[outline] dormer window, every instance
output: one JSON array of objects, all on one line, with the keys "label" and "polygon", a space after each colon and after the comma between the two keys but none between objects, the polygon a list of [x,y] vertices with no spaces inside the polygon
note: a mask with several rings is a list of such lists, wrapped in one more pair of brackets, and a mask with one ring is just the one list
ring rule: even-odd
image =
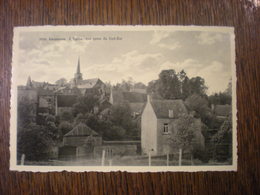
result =
[{"label": "dormer window", "polygon": [[169,110],[169,118],[173,118],[173,110]]},{"label": "dormer window", "polygon": [[163,128],[163,132],[164,134],[168,134],[169,132],[169,124],[168,123],[164,123]]}]

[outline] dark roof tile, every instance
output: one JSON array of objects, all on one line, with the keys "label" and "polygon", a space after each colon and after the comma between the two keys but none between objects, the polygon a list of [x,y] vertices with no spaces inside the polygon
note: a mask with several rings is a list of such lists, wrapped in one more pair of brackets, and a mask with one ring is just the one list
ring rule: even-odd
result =
[{"label": "dark roof tile", "polygon": [[186,108],[182,100],[153,100],[152,99],[151,104],[158,119],[159,118],[169,118],[169,110],[173,110],[173,118],[177,118],[179,116],[183,114],[187,114],[188,113]]}]

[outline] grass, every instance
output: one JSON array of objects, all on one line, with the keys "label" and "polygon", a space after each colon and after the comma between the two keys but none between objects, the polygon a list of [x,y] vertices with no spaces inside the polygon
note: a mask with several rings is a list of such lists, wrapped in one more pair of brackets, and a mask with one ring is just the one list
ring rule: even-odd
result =
[{"label": "grass", "polygon": [[[88,159],[80,158],[82,159],[66,160],[60,160],[38,161],[25,161],[25,165],[49,166],[101,166],[101,159]],[[142,156],[140,159],[140,156],[127,156],[121,157],[117,156],[112,159],[112,166],[147,166],[149,165],[147,156]],[[190,159],[183,159],[182,161],[182,165],[187,166],[204,166],[223,165],[227,165],[231,164],[227,161],[228,162],[221,162],[210,161],[207,163],[203,163],[199,160],[198,159],[194,159],[192,164]],[[151,165],[154,166],[166,166],[167,164],[166,159],[164,158],[160,158],[156,157],[151,159]],[[178,160],[174,159],[170,159],[169,162],[169,166],[178,166]],[[109,162],[108,159],[105,159],[105,166],[109,166]]]}]

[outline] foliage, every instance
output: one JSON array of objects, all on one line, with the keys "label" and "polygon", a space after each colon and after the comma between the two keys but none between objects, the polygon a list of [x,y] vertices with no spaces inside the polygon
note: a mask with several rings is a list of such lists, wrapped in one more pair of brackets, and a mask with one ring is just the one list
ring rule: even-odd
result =
[{"label": "foliage", "polygon": [[170,141],[173,146],[183,150],[191,150],[193,145],[192,144],[195,137],[195,132],[198,127],[195,124],[195,119],[189,115],[185,115],[176,120],[176,130],[172,135],[170,139]]},{"label": "foliage", "polygon": [[131,130],[132,126],[133,126],[132,122],[132,118],[130,108],[128,104],[126,103],[118,105],[113,105],[111,108],[111,112],[110,119],[113,124],[117,126],[120,126],[127,130]]},{"label": "foliage", "polygon": [[75,117],[78,113],[84,114],[88,113],[93,112],[94,106],[96,106],[98,103],[98,97],[97,97],[94,95],[89,95],[87,96],[82,96],[78,97],[77,101],[78,102],[73,105],[73,111]]},{"label": "foliage", "polygon": [[122,140],[125,136],[126,130],[119,126],[111,126],[110,128],[106,129],[104,133],[104,137],[109,140]]},{"label": "foliage", "polygon": [[232,96],[232,81],[230,78],[227,88],[224,93],[227,95]]},{"label": "foliage", "polygon": [[146,89],[147,88],[146,85],[141,82],[136,83],[134,84],[134,88],[142,89]]},{"label": "foliage", "polygon": [[189,110],[195,111],[195,117],[200,118],[201,118],[202,122],[209,126],[210,122],[211,122],[213,117],[214,117],[211,111],[211,110],[208,105],[208,101],[204,98],[197,94],[194,94],[190,96],[185,100],[185,103]]},{"label": "foliage", "polygon": [[206,94],[206,92],[207,88],[205,84],[205,80],[203,78],[196,76],[198,77],[191,78],[189,82],[191,92],[190,90],[190,94],[195,94],[193,93],[197,94],[202,95],[202,96]]},{"label": "foliage", "polygon": [[73,125],[70,123],[66,121],[62,121],[59,125],[58,127],[59,133],[63,136],[67,133],[73,129]]},{"label": "foliage", "polygon": [[36,112],[36,107],[35,103],[34,103],[27,98],[23,98],[23,100],[21,101],[19,101],[17,112],[18,112],[18,126],[25,126],[29,124],[35,120]]},{"label": "foliage", "polygon": [[212,106],[212,104],[215,105],[223,105],[227,104],[230,105],[231,103],[232,97],[226,93],[219,92],[221,93],[216,93],[210,96],[209,97],[209,101]]},{"label": "foliage", "polygon": [[176,73],[174,70],[163,70],[159,75],[159,87],[158,91],[161,96],[166,99],[177,99],[181,97],[180,82]]},{"label": "foliage", "polygon": [[71,112],[66,111],[62,113],[60,117],[60,120],[63,121],[72,121],[73,120],[73,116]]},{"label": "foliage", "polygon": [[54,120],[56,120],[55,116],[51,115],[47,115],[45,119],[45,122],[43,126],[44,126],[46,130],[45,131],[48,136],[54,141],[58,139],[60,135],[59,134],[58,129],[55,122],[57,122]]},{"label": "foliage", "polygon": [[21,129],[18,133],[17,141],[17,145],[18,159],[20,159],[21,155],[24,154],[26,155],[26,159],[31,160],[39,160],[44,159],[48,157],[48,152],[50,148],[51,147],[52,147],[54,143],[53,143],[52,139],[47,132],[47,129],[43,126],[36,125],[35,123],[32,123],[27,126],[26,127]]},{"label": "foliage", "polygon": [[180,98],[185,99],[189,96],[195,93],[205,97],[206,93],[207,87],[206,87],[204,79],[200,77],[195,77],[190,79],[186,74],[184,70],[180,71],[181,72],[176,73],[176,71],[172,69],[169,70],[162,70],[160,74],[159,73],[159,78],[160,79],[149,82],[148,85],[147,91],[151,94],[156,94],[156,96],[161,97],[165,99],[178,99]]},{"label": "foliage", "polygon": [[[212,138],[212,143],[214,144],[215,148],[215,158],[218,160],[223,161],[228,159],[231,158],[232,152],[230,150],[232,142],[232,121],[231,114],[228,119],[225,121],[224,121],[219,130]],[[221,155],[218,155],[219,154]]]},{"label": "foliage", "polygon": [[61,78],[54,83],[60,86],[63,86],[67,84],[67,80],[65,78]]}]

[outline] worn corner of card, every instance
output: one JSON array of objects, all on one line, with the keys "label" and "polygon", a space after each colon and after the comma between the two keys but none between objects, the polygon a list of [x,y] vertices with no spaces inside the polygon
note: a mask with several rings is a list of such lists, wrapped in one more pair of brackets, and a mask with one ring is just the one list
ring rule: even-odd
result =
[{"label": "worn corner of card", "polygon": [[14,29],[12,69],[10,136],[10,171],[51,172],[62,171],[85,172],[99,171],[104,172],[118,171],[137,172],[186,172],[209,171],[237,171],[236,71],[235,56],[234,29],[229,27],[189,26],[38,26],[36,27],[18,27]]}]

